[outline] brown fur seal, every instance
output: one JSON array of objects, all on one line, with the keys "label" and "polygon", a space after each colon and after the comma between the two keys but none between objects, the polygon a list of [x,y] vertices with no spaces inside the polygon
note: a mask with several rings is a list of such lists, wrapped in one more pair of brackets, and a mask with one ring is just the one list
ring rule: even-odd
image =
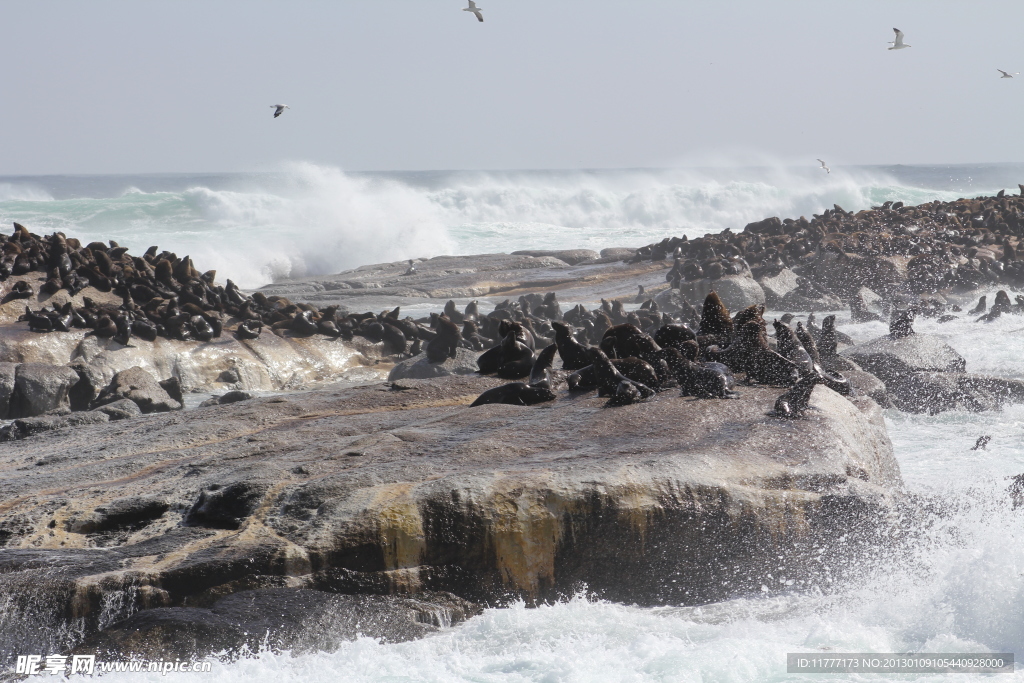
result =
[{"label": "brown fur seal", "polygon": [[804,377],[788,391],[779,397],[775,403],[774,412],[769,414],[777,417],[791,419],[801,418],[809,405],[809,400],[815,386],[819,383],[821,378],[815,373]]},{"label": "brown fur seal", "polygon": [[571,329],[567,324],[553,320],[551,324],[555,332],[555,343],[562,361],[562,367],[567,370],[577,370],[592,364],[587,350],[587,347],[580,343],[573,337]]},{"label": "brown fur seal", "polygon": [[437,335],[426,344],[426,354],[429,363],[439,363],[448,358],[455,358],[462,337],[458,326],[447,317],[442,315],[437,320]]},{"label": "brown fur seal", "polygon": [[711,290],[704,301],[699,328],[697,334],[702,335],[731,337],[733,333],[733,322],[727,309],[716,292]]}]

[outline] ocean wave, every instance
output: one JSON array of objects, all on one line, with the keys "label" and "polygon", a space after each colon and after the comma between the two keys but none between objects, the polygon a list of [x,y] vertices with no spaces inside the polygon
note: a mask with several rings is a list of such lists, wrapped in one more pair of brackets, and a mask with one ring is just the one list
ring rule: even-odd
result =
[{"label": "ocean wave", "polygon": [[[137,251],[154,244],[191,257],[203,268],[213,268],[249,288],[269,281],[329,273],[371,263],[439,255],[585,247],[638,246],[674,235],[696,236],[729,228],[740,230],[748,223],[769,216],[792,217],[809,216],[837,204],[854,211],[893,199],[911,203],[956,198],[955,191],[911,185],[879,170],[836,171],[829,175],[776,168],[583,172],[461,172],[429,174],[430,183],[415,174],[347,174],[333,167],[297,162],[277,173],[223,178],[215,186],[209,175],[190,183],[179,177],[163,180],[159,178],[112,179],[105,195],[59,197],[26,183],[0,183],[0,220],[23,222],[37,232],[59,230],[88,241],[113,239]],[[87,188],[97,195],[102,182],[96,181]]]}]

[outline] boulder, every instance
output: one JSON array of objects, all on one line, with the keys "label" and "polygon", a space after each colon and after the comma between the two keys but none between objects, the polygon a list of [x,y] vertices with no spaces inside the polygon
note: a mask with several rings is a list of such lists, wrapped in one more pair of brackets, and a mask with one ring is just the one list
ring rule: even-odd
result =
[{"label": "boulder", "polygon": [[116,420],[138,417],[144,414],[138,404],[127,398],[123,398],[98,407],[94,412],[99,412],[107,415],[111,421]]},{"label": "boulder", "polygon": [[17,366],[15,374],[15,384],[8,411],[8,418],[29,417],[54,412],[70,412],[69,392],[79,382],[79,375],[75,370],[67,366],[57,366],[34,363],[24,363]]},{"label": "boulder", "polygon": [[636,248],[613,247],[600,250],[600,255],[602,259],[626,260],[632,258],[636,253]]},{"label": "boulder", "polygon": [[778,274],[761,278],[757,280],[764,292],[766,306],[770,309],[782,309],[781,304],[783,298],[791,292],[797,289],[797,282],[798,276],[790,269],[784,268]]},{"label": "boulder", "polygon": [[716,291],[727,308],[732,312],[738,311],[751,305],[765,303],[765,293],[759,284],[749,275],[728,275],[721,278],[713,280],[707,278],[681,283],[679,291],[688,301],[701,303],[711,291]]},{"label": "boulder", "polygon": [[873,399],[882,408],[891,408],[895,406],[888,394],[886,386],[881,380],[871,373],[858,369],[848,369],[842,371],[842,375],[847,378],[850,384],[856,391]]},{"label": "boulder", "polygon": [[428,361],[425,353],[402,361],[395,365],[388,376],[388,382],[403,379],[424,379],[454,375],[466,375],[478,373],[477,359],[480,353],[458,347],[455,359],[447,358],[442,363],[432,363]]},{"label": "boulder", "polygon": [[100,406],[126,398],[131,400],[137,404],[143,413],[164,412],[181,409],[183,404],[172,398],[156,379],[141,367],[136,366],[116,373],[108,386],[102,390],[93,405]]},{"label": "boulder", "polygon": [[813,297],[804,296],[799,289],[789,292],[779,303],[780,310],[793,311],[830,311],[841,310],[844,306],[843,302],[836,296],[828,294],[818,297]]},{"label": "boulder", "polygon": [[895,339],[888,335],[880,337],[870,342],[842,349],[840,354],[849,358],[862,368],[875,375],[889,386],[892,381],[915,372],[965,372],[966,363],[963,357],[939,337],[925,334],[912,334],[905,337]]},{"label": "boulder", "polygon": [[569,250],[522,250],[512,252],[512,255],[522,255],[534,257],[549,257],[557,259],[571,265],[575,265],[599,259],[601,257],[597,252],[587,249],[573,249]]}]

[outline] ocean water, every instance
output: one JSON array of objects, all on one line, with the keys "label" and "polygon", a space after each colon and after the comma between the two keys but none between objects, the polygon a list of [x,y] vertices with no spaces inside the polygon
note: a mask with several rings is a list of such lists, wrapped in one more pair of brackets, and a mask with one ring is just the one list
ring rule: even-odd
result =
[{"label": "ocean water", "polygon": [[588,171],[349,173],[334,168],[298,162],[268,173],[183,175],[0,177],[0,227],[18,220],[39,234],[59,230],[87,241],[112,239],[139,252],[154,244],[182,255],[188,253],[201,270],[212,269],[248,288],[277,280],[329,273],[365,264],[439,255],[508,252],[520,249],[637,247],[671,235],[696,236],[729,228],[736,230],[767,216],[794,217],[816,213],[835,204],[852,211],[894,199],[910,203],[992,193],[1024,181],[1024,165],[836,168],[828,175],[812,164],[805,168],[772,168]]},{"label": "ocean water", "polygon": [[[563,683],[642,681],[742,682],[815,680],[815,676],[786,674],[786,652],[1014,652],[1024,658],[1024,510],[1011,509],[1006,478],[1024,472],[1024,406],[1010,406],[999,412],[908,415],[888,411],[887,424],[909,495],[928,504],[928,512],[906,522],[905,534],[830,584],[801,585],[779,575],[758,594],[709,605],[647,608],[596,601],[584,594],[555,605],[491,609],[468,622],[415,642],[386,645],[364,637],[332,652],[297,655],[267,652],[233,662],[213,661],[214,674],[169,674],[179,681],[355,681],[362,682],[433,681]],[[522,248],[636,246],[671,235],[713,232],[765,217],[810,215],[836,203],[855,210],[890,199],[914,202],[989,194],[1024,179],[1024,166],[860,168],[826,174],[793,169],[496,173],[346,174],[334,169],[301,164],[278,173],[255,176],[167,176],[0,179],[0,220],[24,222],[38,232],[59,229],[85,240],[111,238],[139,250],[153,243],[193,256],[197,263],[252,287],[274,279],[414,256],[505,251]],[[917,331],[941,335],[967,359],[969,371],[1024,378],[1024,317],[1005,316],[991,323],[918,321]],[[819,675],[822,680],[977,680],[979,675]],[[881,323],[850,324],[841,317],[839,327],[860,341],[885,333]],[[158,674],[107,674],[108,681],[167,681]],[[981,434],[993,437],[986,450],[970,450]],[[1024,680],[1024,673],[995,676],[995,681]]]}]

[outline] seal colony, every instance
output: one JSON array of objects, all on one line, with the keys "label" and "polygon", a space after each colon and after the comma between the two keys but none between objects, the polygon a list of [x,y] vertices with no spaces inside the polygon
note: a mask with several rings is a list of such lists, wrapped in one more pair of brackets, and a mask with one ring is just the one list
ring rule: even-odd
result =
[{"label": "seal colony", "polygon": [[[646,400],[659,391],[677,388],[682,396],[723,399],[736,397],[734,373],[740,373],[744,383],[794,388],[777,401],[773,415],[788,418],[801,417],[812,389],[819,382],[847,397],[854,391],[844,376],[824,370],[815,338],[799,324],[796,333],[784,322],[773,320],[778,348],[769,344],[763,305],[751,306],[731,316],[716,292],[711,292],[704,301],[697,329],[658,310],[655,303],[625,315],[623,308],[605,304],[591,312],[579,305],[559,320],[549,319],[560,311],[555,293],[550,293],[534,306],[526,295],[516,302],[505,302],[487,316],[463,314],[464,324],[474,323],[474,337],[481,338],[480,328],[493,329],[496,318],[499,341],[478,358],[479,372],[509,379],[529,378],[529,383],[517,382],[485,391],[472,405],[503,403],[518,405],[533,405],[556,399],[555,388],[564,380],[571,393],[597,390],[599,396],[609,397],[608,406],[624,406]],[[445,314],[437,317],[438,328],[454,326]],[[552,366],[556,352],[563,362],[557,373]],[[834,357],[836,344],[825,338],[825,345]],[[834,316],[828,316],[828,329],[834,331]],[[567,321],[571,318],[580,328],[578,332]]]},{"label": "seal colony", "polygon": [[965,293],[981,287],[1024,288],[1024,260],[1017,258],[1024,232],[1024,196],[1008,196],[1001,190],[996,196],[907,206],[900,202],[890,202],[857,212],[844,211],[838,204],[809,220],[773,217],[749,224],[740,232],[728,230],[694,239],[674,236],[638,249],[628,262],[672,259],[675,263],[665,277],[673,289],[692,281],[748,274],[761,281],[789,269],[796,275],[800,293],[791,303],[802,304],[802,310],[833,310],[837,301],[850,306],[856,319],[866,313],[858,295],[867,287],[889,303],[905,298],[915,299],[920,312],[936,317],[960,311],[942,301],[942,293]]}]

